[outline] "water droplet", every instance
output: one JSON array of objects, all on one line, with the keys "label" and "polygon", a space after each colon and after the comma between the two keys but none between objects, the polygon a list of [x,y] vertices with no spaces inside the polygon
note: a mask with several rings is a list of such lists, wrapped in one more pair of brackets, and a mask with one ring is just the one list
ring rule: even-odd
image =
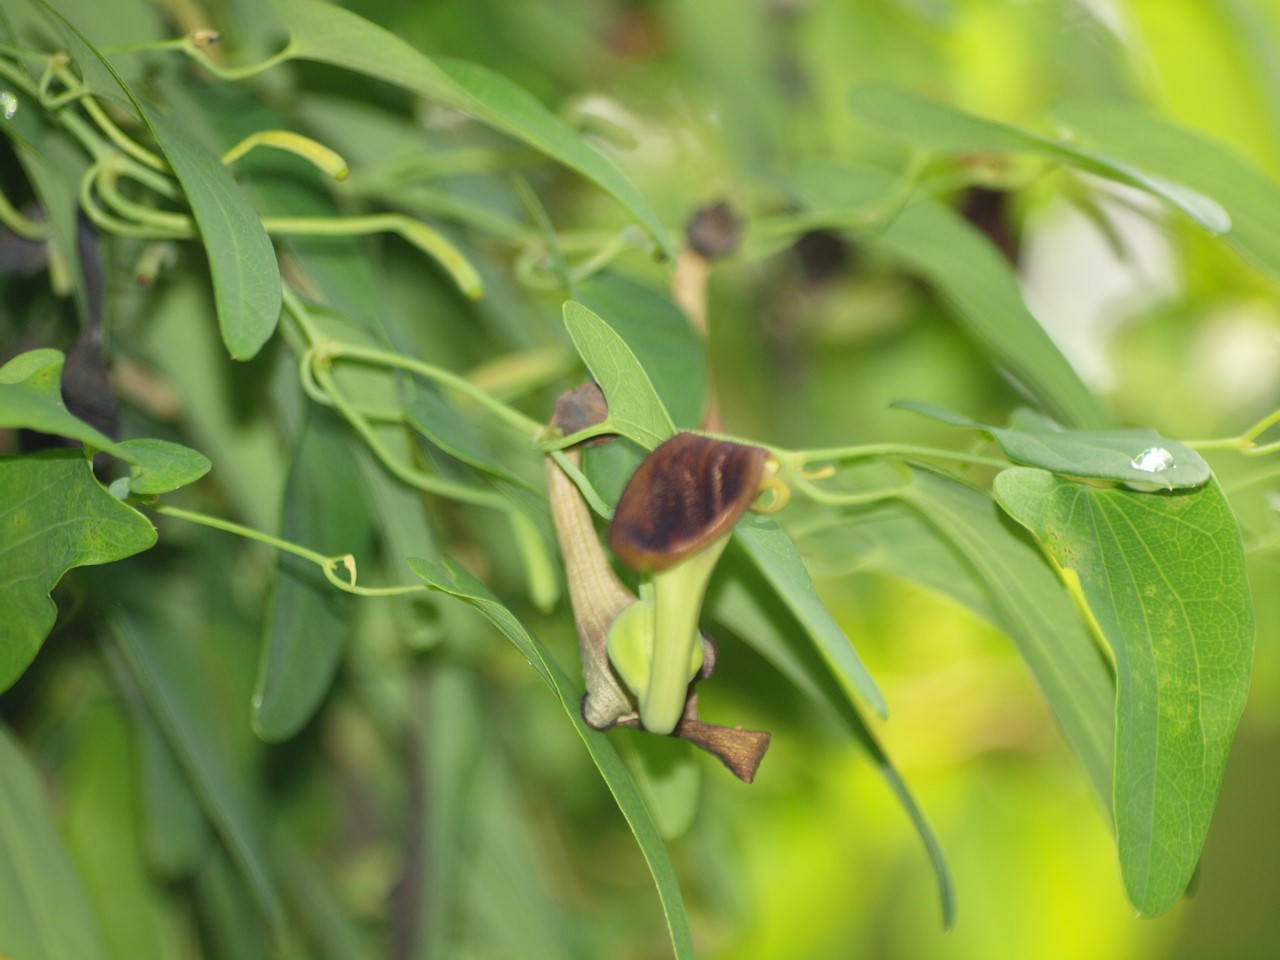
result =
[{"label": "water droplet", "polygon": [[1168,450],[1158,447],[1152,447],[1144,450],[1130,462],[1135,469],[1145,472],[1154,473],[1162,472],[1173,466],[1174,460],[1173,456]]},{"label": "water droplet", "polygon": [[19,107],[19,102],[16,96],[11,92],[6,90],[0,92],[0,108],[3,112],[3,116],[6,121],[12,119],[16,113]]}]

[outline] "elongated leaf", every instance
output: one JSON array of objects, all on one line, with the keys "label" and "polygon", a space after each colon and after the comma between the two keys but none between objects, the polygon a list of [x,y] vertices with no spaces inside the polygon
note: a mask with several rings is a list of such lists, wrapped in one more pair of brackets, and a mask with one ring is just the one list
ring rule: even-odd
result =
[{"label": "elongated leaf", "polygon": [[1039,467],[1061,475],[1147,485],[1168,489],[1183,489],[1201,485],[1211,478],[1210,467],[1197,452],[1183,444],[1166,439],[1150,428],[1106,431],[1065,430],[1052,421],[1025,409],[1016,411],[1009,428],[994,427],[931,404],[911,401],[895,403],[895,407],[911,410],[952,425],[980,430],[992,436],[1010,458],[1022,464]]},{"label": "elongated leaf", "polygon": [[564,306],[564,320],[570,336],[608,401],[608,420],[620,433],[651,450],[676,431],[648,375],[624,340],[600,317],[576,301],[567,301]]},{"label": "elongated leaf", "polygon": [[[73,138],[50,120],[34,100],[21,90],[10,89],[9,93],[14,99],[13,115],[5,121],[4,131],[34,191],[57,253],[66,266],[73,284],[77,308],[82,321],[88,319],[89,299],[78,250],[77,198],[76,188],[89,164],[82,150]],[[7,10],[0,13],[0,39],[17,46],[23,46],[20,30],[6,20]]]},{"label": "elongated leaf", "polygon": [[1140,188],[1176,206],[1206,229],[1220,234],[1231,228],[1232,219],[1210,192],[1207,196],[1183,184],[1164,179],[1137,165],[1100,152],[1093,152],[1007,124],[975,116],[944,103],[924,97],[904,88],[883,84],[868,84],[853,93],[854,110],[860,117],[885,131],[932,150],[954,152],[978,150],[1034,153],[1072,165],[1087,172]]},{"label": "elongated leaf", "polygon": [[361,943],[359,926],[344,910],[345,905],[328,885],[330,880],[320,864],[296,851],[287,848],[276,852],[276,869],[291,907],[291,914],[296,916],[309,935],[307,945],[310,949],[305,955],[316,960],[361,960],[367,956],[367,948]]},{"label": "elongated leaf", "polygon": [[281,282],[274,250],[260,221],[241,189],[221,161],[176,123],[142,101],[131,91],[107,60],[67,18],[43,0],[37,0],[71,44],[72,52],[92,88],[118,101],[129,102],[151,130],[183,188],[201,236],[208,259],[223,340],[232,358],[244,360],[254,357],[274,331],[281,308]]},{"label": "elongated leaf", "polygon": [[504,77],[479,65],[455,60],[431,60],[393,34],[347,10],[315,0],[272,0],[272,5],[291,35],[284,53],[287,57],[326,62],[388,81],[427,98],[457,108],[525,142],[590,179],[621,203],[645,226],[668,256],[675,256],[664,226],[631,181],[608,159],[594,149],[528,93]]},{"label": "elongated leaf", "polygon": [[631,773],[663,839],[670,841],[684,836],[692,826],[699,808],[703,768],[694,756],[692,744],[676,738],[648,736],[637,732],[621,745],[619,752]]},{"label": "elongated leaf", "polygon": [[0,725],[0,840],[0,955],[18,960],[98,960],[107,956],[81,883],[49,816],[50,800],[41,788],[39,776],[5,726]]},{"label": "elongated leaf", "polygon": [[1216,481],[1188,493],[1154,495],[1084,486],[1029,467],[1001,472],[994,485],[1002,507],[1035,535],[1054,560],[1078,579],[1078,588],[1114,655],[1118,682],[1114,806],[1121,869],[1131,903],[1146,916],[1167,911],[1185,890],[1199,861],[1232,739],[1246,699],[1251,669],[1254,622],[1240,535],[1230,509]]},{"label": "elongated leaf", "polygon": [[1225,237],[1226,241],[1273,276],[1280,276],[1280,187],[1229,148],[1134,107],[1109,102],[1073,101],[1056,106],[1055,115],[1073,129],[1085,142],[1099,150],[1210,195],[1227,211],[1233,224]]},{"label": "elongated leaf", "polygon": [[991,498],[961,483],[927,471],[913,471],[914,483],[902,494],[902,501],[915,508],[965,560],[988,592],[1000,626],[1009,633],[1032,672],[1067,739],[1105,803],[1111,803],[1114,728],[1114,685],[1105,661],[1068,596],[1032,541],[1022,536],[1004,520]]},{"label": "elongated leaf", "polygon": [[[1016,276],[988,239],[954,211],[932,200],[919,200],[906,207],[882,232],[857,232],[858,239],[884,252],[929,282],[952,308],[960,325],[1066,424],[1087,427],[1106,426],[1109,417],[1024,304]],[[795,183],[803,201],[812,211],[840,211],[892,190],[891,175],[875,168],[851,164],[814,166],[803,171]]]},{"label": "elongated leaf", "polygon": [[28,429],[81,441],[90,446],[131,461],[136,459],[131,452],[67,410],[62,397],[60,383],[65,357],[60,351],[46,348],[20,354],[0,368],[0,427]]},{"label": "elongated leaf", "polygon": [[692,940],[677,879],[657,829],[640,793],[618,754],[604,734],[589,727],[580,713],[581,691],[511,613],[480,582],[447,558],[442,566],[420,558],[411,558],[410,568],[433,589],[453,596],[473,606],[509,638],[557,696],[613,795],[633,832],[652,873],[666,918],[676,957],[681,960],[694,957]]},{"label": "elongated leaf", "polygon": [[[466,850],[458,838],[475,836],[483,764],[476,762],[485,749],[485,704],[476,672],[459,664],[437,663],[424,675],[414,678],[410,760],[406,772],[411,809],[417,814],[410,827],[411,845],[406,855],[410,868],[423,876],[416,889],[417,923],[405,939],[418,949],[404,954],[426,960],[446,960],[457,952],[449,949],[460,925],[459,907],[466,875]],[[456,603],[447,606],[462,610]]]},{"label": "elongated leaf", "polygon": [[209,264],[222,338],[232,358],[245,361],[256,355],[275,330],[281,307],[281,281],[274,249],[258,217],[235,180],[217,157],[168,117],[139,103],[140,108],[181,184],[200,232]]},{"label": "elongated leaf", "polygon": [[194,482],[208,473],[212,466],[208,458],[199,452],[180,444],[158,439],[137,439],[120,442],[119,447],[129,453],[135,462],[129,482],[129,493],[143,496],[167,493]]},{"label": "elongated leaf", "polygon": [[208,818],[279,944],[284,941],[285,927],[283,908],[270,873],[264,845],[246,803],[238,793],[224,761],[208,737],[217,719],[211,710],[203,707],[203,696],[196,685],[201,674],[180,645],[159,636],[152,626],[125,609],[112,609],[106,626],[133,680],[186,775]]},{"label": "elongated leaf", "polygon": [[733,570],[735,557],[727,556],[732,575],[715,578],[706,602],[713,619],[732,630],[742,641],[752,647],[801,692],[848,732],[866,753],[908,816],[921,839],[936,875],[944,926],[950,929],[955,917],[955,888],[942,847],[906,783],[844,689],[811,643],[797,641],[793,627],[794,616],[762,579],[762,575],[750,565],[748,557],[741,557],[742,565]]},{"label": "elongated leaf", "polygon": [[920,514],[903,502],[889,501],[848,516],[831,516],[823,527],[808,530],[796,540],[806,565],[817,577],[840,577],[867,571],[904,579],[954,600],[993,625],[1000,626],[1001,621],[989,593],[973,569],[953,545],[941,538]]},{"label": "elongated leaf", "polygon": [[206,855],[213,838],[209,823],[183,772],[176,756],[155,720],[115,645],[104,641],[101,649],[133,729],[141,796],[142,846],[149,867],[167,881],[185,880],[194,874]]},{"label": "elongated leaf", "polygon": [[485,438],[440,392],[433,384],[418,381],[413,384],[413,395],[405,405],[405,415],[410,425],[446,453],[480,470],[520,486],[529,486],[525,481],[500,464]]},{"label": "elongated leaf", "polygon": [[804,629],[848,695],[858,697],[882,718],[887,716],[888,710],[883,696],[858,656],[849,640],[821,601],[793,543],[771,518],[747,513],[735,527],[734,538]]},{"label": "elongated leaf", "polygon": [[73,567],[107,563],[144,551],[156,543],[156,530],[145,517],[107,493],[95,480],[89,463],[80,451],[52,450],[21,457],[0,458],[0,625],[0,692],[11,686],[29,664],[55,623],[56,608],[49,594],[64,574]]},{"label": "elongated leaf", "polygon": [[[253,721],[256,732],[267,741],[282,741],[296,734],[316,711],[332,683],[351,632],[357,599],[330,584],[315,563],[281,552],[253,700]],[[282,508],[281,537],[330,555],[353,553],[358,560],[370,558],[372,525],[364,508],[366,500],[359,465],[352,457],[343,423],[335,415],[313,405],[308,412],[285,488]]]},{"label": "elongated leaf", "polygon": [[708,373],[706,347],[681,310],[664,294],[649,286],[615,273],[603,272],[579,287],[578,299],[598,316],[607,317],[612,329],[625,340],[645,370],[675,425],[687,429],[698,429],[707,398]]}]

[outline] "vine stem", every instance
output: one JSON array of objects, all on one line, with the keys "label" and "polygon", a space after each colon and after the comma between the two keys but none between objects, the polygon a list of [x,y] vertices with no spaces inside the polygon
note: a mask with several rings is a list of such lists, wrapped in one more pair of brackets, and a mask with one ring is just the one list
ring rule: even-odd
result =
[{"label": "vine stem", "polygon": [[[328,403],[347,421],[378,460],[397,478],[408,485],[442,497],[510,512],[510,505],[499,495],[489,490],[476,488],[431,475],[401,463],[377,435],[369,420],[339,389],[331,369],[331,361],[343,351],[358,349],[327,337],[319,331],[304,305],[286,283],[282,288],[282,296],[285,307],[301,329],[310,346],[299,360],[303,370],[302,381],[305,389],[309,379],[312,386],[328,398]],[[379,359],[389,357],[397,361],[408,361],[396,355],[370,350]]]},{"label": "vine stem", "polygon": [[330,360],[344,360],[398,369],[417,374],[455,390],[475,401],[514,429],[533,438],[544,431],[543,425],[502,402],[464,377],[451,371],[402,355],[377,349],[361,347],[335,341],[324,341],[316,345],[319,354]]},{"label": "vine stem", "polygon": [[1187,441],[1186,445],[1198,450],[1235,450],[1246,456],[1263,456],[1280,450],[1280,441],[1258,445],[1256,439],[1280,421],[1280,408],[1261,419],[1240,435],[1235,437],[1195,441]]},{"label": "vine stem", "polygon": [[509,513],[511,509],[506,500],[492,491],[462,484],[407,466],[396,458],[377,435],[369,421],[349,402],[338,387],[331,371],[321,362],[317,362],[312,371],[316,384],[332,399],[334,408],[351,425],[377,459],[394,475],[403,482],[426,492],[449,499],[497,509]]},{"label": "vine stem", "polygon": [[[236,535],[251,541],[259,542],[316,564],[330,583],[347,593],[369,597],[387,597],[422,592],[428,589],[424,583],[386,587],[361,587],[356,584],[356,568],[354,554],[327,556],[300,545],[224,519],[166,504],[148,504],[148,509],[160,514]],[[340,565],[347,570],[351,579],[343,580],[334,569]]]},{"label": "vine stem", "polygon": [[785,467],[802,470],[810,464],[821,461],[834,462],[850,461],[885,456],[914,457],[953,460],[972,464],[1004,468],[1010,466],[1007,460],[960,451],[905,444],[871,444],[832,448],[822,448],[803,450],[787,450],[760,444],[771,451]]}]

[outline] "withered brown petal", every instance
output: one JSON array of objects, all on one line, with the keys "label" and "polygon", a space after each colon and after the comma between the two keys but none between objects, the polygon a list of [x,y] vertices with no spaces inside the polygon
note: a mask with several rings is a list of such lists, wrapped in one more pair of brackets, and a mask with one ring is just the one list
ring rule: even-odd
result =
[{"label": "withered brown petal", "polygon": [[756,498],[768,453],[765,449],[688,433],[678,433],[650,453],[633,474],[623,492],[608,531],[608,545],[623,563],[642,573],[668,569],[726,534]]},{"label": "withered brown petal", "polygon": [[716,757],[738,778],[747,783],[752,782],[772,738],[768,732],[726,727],[685,719],[675,728],[674,735],[691,743]]},{"label": "withered brown petal", "polygon": [[707,259],[717,259],[728,255],[738,247],[743,231],[743,223],[725,200],[700,208],[686,226],[686,240],[698,254]]},{"label": "withered brown petal", "polygon": [[564,392],[557,397],[552,424],[567,435],[588,428],[604,421],[608,415],[607,402],[601,389],[595,382],[588,381],[577,388]]}]

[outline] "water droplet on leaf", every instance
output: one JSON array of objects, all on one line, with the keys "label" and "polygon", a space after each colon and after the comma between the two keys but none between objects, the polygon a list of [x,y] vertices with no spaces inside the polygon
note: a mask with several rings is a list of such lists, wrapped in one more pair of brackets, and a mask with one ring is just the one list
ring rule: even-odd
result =
[{"label": "water droplet on leaf", "polygon": [[5,120],[11,120],[15,115],[19,107],[19,102],[16,96],[11,92],[6,90],[0,92],[0,108],[3,112],[3,116]]},{"label": "water droplet on leaf", "polygon": [[1135,469],[1145,472],[1152,473],[1162,472],[1173,466],[1174,459],[1172,454],[1166,449],[1158,447],[1152,447],[1144,450],[1130,462]]}]

